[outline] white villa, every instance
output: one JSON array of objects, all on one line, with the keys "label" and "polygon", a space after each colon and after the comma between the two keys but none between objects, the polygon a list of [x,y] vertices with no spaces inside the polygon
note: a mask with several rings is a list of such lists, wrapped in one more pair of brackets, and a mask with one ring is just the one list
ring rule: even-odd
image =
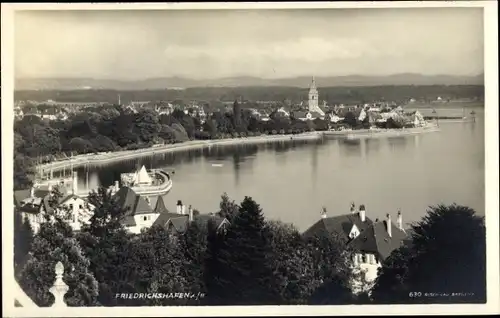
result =
[{"label": "white villa", "polygon": [[353,272],[360,273],[367,285],[363,285],[363,279],[360,277],[352,282],[353,289],[357,293],[364,291],[369,290],[377,276],[377,271],[383,261],[390,255],[392,251],[400,247],[408,238],[407,232],[403,229],[402,215],[399,211],[396,224],[391,221],[391,217],[388,213],[386,220],[380,221],[377,219],[373,222],[366,214],[365,205],[361,205],[357,211],[353,202],[351,206],[350,213],[332,217],[327,216],[326,209],[322,212],[321,219],[304,232],[304,237],[311,237],[315,235],[323,235],[326,233],[339,235],[346,241],[348,245],[358,251],[353,260]]},{"label": "white villa", "polygon": [[[54,212],[52,207],[50,206],[49,201],[52,195],[52,190],[56,183],[49,183],[44,186],[40,186],[34,185],[30,190],[20,190],[14,192],[14,202],[17,211],[14,213],[21,213],[23,218],[27,218],[34,232],[37,233],[40,228],[40,225],[46,221],[46,212]],[[83,225],[89,222],[93,214],[95,207],[84,198],[77,195],[78,189],[77,174],[74,173],[72,179],[72,185],[66,188],[62,183],[59,189],[64,195],[59,201],[55,213],[65,216],[68,223],[74,231],[79,231]]]}]

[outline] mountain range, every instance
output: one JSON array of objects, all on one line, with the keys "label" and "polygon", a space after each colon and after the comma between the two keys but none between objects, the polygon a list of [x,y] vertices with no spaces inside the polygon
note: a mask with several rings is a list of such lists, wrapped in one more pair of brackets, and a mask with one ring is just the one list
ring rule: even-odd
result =
[{"label": "mountain range", "polygon": [[[269,79],[247,76],[240,76],[215,79],[193,79],[182,77],[172,77],[152,78],[141,80],[125,80],[82,78],[19,78],[15,80],[15,90],[68,90],[91,89],[136,90],[179,89],[198,87],[247,87],[251,86],[266,87],[272,86],[308,88],[312,78],[304,76],[289,78]],[[425,75],[413,73],[403,73],[385,76],[369,76],[359,75],[316,77],[315,79],[318,87],[329,87],[342,86],[346,87],[400,85],[484,85],[484,74],[473,76],[441,75]]]}]

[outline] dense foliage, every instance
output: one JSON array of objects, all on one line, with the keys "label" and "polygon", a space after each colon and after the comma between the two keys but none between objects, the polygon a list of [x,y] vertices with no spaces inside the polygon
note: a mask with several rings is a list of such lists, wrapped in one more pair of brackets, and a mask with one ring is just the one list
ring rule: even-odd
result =
[{"label": "dense foliage", "polygon": [[66,120],[44,120],[34,115],[27,115],[14,123],[14,185],[16,190],[29,187],[33,178],[34,166],[41,162],[48,162],[58,158],[65,158],[73,154],[82,154],[146,148],[156,145],[177,143],[197,139],[215,139],[245,137],[266,134],[284,134],[300,133],[312,130],[325,130],[330,127],[326,121],[319,119],[307,122],[296,119],[271,115],[271,120],[261,121],[255,118],[248,109],[242,109],[236,101],[231,112],[215,112],[203,121],[200,117],[177,109],[167,115],[159,115],[154,109],[140,109],[136,114],[118,106],[102,106],[90,111],[73,114]]},{"label": "dense foliage", "polygon": [[[184,90],[169,89],[159,90],[128,90],[124,91],[110,90],[37,90],[28,91],[18,90],[14,93],[15,100],[35,100],[42,101],[53,99],[53,96],[58,96],[58,101],[71,102],[103,102],[114,103],[119,93],[122,101],[167,100],[175,100],[179,102],[194,100],[202,100],[216,108],[223,106],[222,102],[230,102],[242,96],[246,99],[254,101],[280,101],[289,100],[293,102],[300,102],[307,99],[308,93],[308,88],[286,87],[199,87],[197,88],[188,88]],[[406,101],[411,98],[430,101],[440,97],[444,99],[484,97],[484,86],[478,85],[430,85],[426,86],[408,85],[388,86],[346,87],[320,87],[321,100],[325,100],[330,104],[339,104],[362,103],[366,101],[386,100],[399,102]]]},{"label": "dense foliage", "polygon": [[[70,288],[65,300],[72,306],[90,305],[113,306],[191,305],[232,305],[343,304],[370,303],[485,302],[485,235],[483,219],[477,216],[472,209],[455,205],[433,207],[422,220],[413,226],[412,243],[395,250],[383,264],[371,293],[354,295],[351,283],[357,274],[352,269],[352,250],[340,239],[334,236],[316,236],[305,239],[293,225],[265,219],[261,206],[248,196],[238,205],[224,193],[221,202],[221,209],[218,214],[231,216],[231,224],[226,231],[217,231],[213,222],[190,222],[185,232],[177,233],[160,226],[154,226],[136,235],[127,233],[118,221],[124,213],[102,188],[96,193],[91,193],[91,201],[98,208],[90,224],[75,234],[60,218],[45,223],[33,238],[17,225],[16,240],[28,246],[28,253],[22,248],[26,261],[16,263],[21,267],[17,279],[30,297],[41,306],[51,305],[53,298],[48,291],[54,280],[54,264],[61,260],[67,269],[63,278]],[[121,295],[128,293],[188,293],[194,297],[152,298],[127,299]],[[448,293],[449,297],[411,297],[412,293],[421,291]],[[456,292],[468,293],[467,296],[451,297]]]},{"label": "dense foliage", "polygon": [[447,206],[440,205],[431,208],[421,221],[412,226],[412,243],[393,252],[383,265],[372,292],[373,300],[378,303],[433,303],[486,302],[486,247],[484,218],[475,215],[475,211],[467,207],[455,205]]}]

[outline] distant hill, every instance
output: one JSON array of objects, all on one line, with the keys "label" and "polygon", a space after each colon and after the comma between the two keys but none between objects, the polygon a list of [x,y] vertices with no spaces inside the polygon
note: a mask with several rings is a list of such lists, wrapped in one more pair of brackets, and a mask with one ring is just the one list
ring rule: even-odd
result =
[{"label": "distant hill", "polygon": [[[198,87],[249,87],[253,86],[260,87],[276,86],[285,87],[297,87],[304,88],[309,86],[312,77],[303,76],[291,78],[273,79],[268,79],[246,76],[201,80],[178,77],[151,78],[143,80],[123,80],[80,78],[20,78],[15,80],[15,90],[70,90],[99,89],[132,90],[179,89]],[[359,75],[316,77],[318,87],[345,87],[399,85],[484,85],[484,74],[474,76],[428,75],[409,73],[404,73],[385,76],[367,76]]]}]

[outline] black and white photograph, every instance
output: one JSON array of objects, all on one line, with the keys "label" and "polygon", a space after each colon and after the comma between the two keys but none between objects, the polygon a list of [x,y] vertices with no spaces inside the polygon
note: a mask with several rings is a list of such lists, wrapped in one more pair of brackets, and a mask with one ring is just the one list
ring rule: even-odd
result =
[{"label": "black and white photograph", "polygon": [[418,2],[349,2],[336,5],[329,3],[260,3],[138,4],[2,4],[2,49],[2,86],[2,138],[3,266],[12,269],[4,277],[4,305],[9,316],[136,315],[157,314],[174,316],[191,309],[191,315],[246,315],[265,306],[275,315],[284,309],[288,314],[321,311],[322,315],[391,313],[390,309],[422,314],[443,304],[454,305],[433,313],[498,313],[498,35],[486,38],[497,25],[496,1]]}]

